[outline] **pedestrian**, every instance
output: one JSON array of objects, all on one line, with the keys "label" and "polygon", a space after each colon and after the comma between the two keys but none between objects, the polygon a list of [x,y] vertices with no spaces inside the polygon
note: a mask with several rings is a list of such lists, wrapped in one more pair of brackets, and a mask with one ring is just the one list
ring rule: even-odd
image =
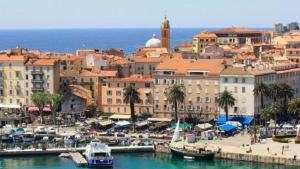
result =
[{"label": "pedestrian", "polygon": [[282,148],[282,154],[283,156],[284,147],[283,145]]},{"label": "pedestrian", "polygon": [[267,147],[267,150],[269,154],[269,147]]}]

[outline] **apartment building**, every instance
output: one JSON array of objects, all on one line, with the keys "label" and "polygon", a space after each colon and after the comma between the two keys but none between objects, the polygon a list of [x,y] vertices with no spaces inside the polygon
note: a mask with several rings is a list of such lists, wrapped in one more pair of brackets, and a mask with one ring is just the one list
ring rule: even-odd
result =
[{"label": "apartment building", "polygon": [[108,79],[105,84],[104,82],[102,85],[102,111],[106,113],[123,114],[130,114],[130,105],[125,102],[124,101],[124,95],[123,91],[127,86],[131,85],[135,86],[140,94],[141,102],[135,104],[135,111],[137,115],[152,115],[153,113],[153,80],[150,76],[132,75],[133,76],[122,78],[114,78]]},{"label": "apartment building", "polygon": [[216,34],[207,32],[203,32],[193,36],[193,52],[196,53],[202,53],[205,47],[206,48],[208,46],[212,46],[217,44],[217,38]]},{"label": "apartment building", "polygon": [[25,77],[25,90],[24,88],[25,96],[25,101],[26,105],[33,105],[32,101],[31,100],[31,95],[35,92],[44,92],[55,93],[59,92],[59,88],[60,80],[59,82],[60,69],[60,65],[58,60],[54,59],[41,59],[33,58],[28,60],[25,64]]},{"label": "apartment building", "polygon": [[168,102],[166,95],[169,86],[176,83],[179,84],[183,84],[185,87],[185,98],[184,102],[178,106],[179,108],[180,117],[184,116],[183,112],[187,112],[198,118],[200,117],[213,118],[217,117],[219,113],[219,109],[216,101],[218,97],[219,91],[219,77],[221,72],[224,68],[224,61],[220,59],[210,60],[200,60],[186,59],[175,58],[168,60],[161,63],[156,67],[156,72],[153,77],[154,79],[154,115],[158,117],[172,117],[173,115],[174,109],[173,105]]},{"label": "apartment building", "polygon": [[25,57],[22,55],[12,55],[2,54],[4,55],[0,55],[0,108],[19,108],[23,105],[25,104],[25,92],[24,94],[25,88],[25,71],[24,65]]},{"label": "apartment building", "polygon": [[[259,114],[261,108],[260,97],[255,96],[253,91],[257,83],[263,82],[267,84],[272,84],[276,83],[276,72],[270,68],[262,67],[258,67],[254,68],[245,66],[239,67],[228,66],[221,72],[220,79],[220,93],[226,90],[232,93],[236,101],[234,106],[229,108],[229,115],[240,116],[253,116]],[[272,101],[268,97],[264,97],[264,105],[270,105]],[[225,114],[224,110],[221,109],[221,114]]]}]

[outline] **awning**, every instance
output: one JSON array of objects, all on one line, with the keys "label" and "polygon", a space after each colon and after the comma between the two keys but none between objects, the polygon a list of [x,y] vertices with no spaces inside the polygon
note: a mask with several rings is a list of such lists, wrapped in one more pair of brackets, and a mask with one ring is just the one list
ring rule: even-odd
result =
[{"label": "awning", "polygon": [[223,124],[225,125],[220,125],[219,128],[224,131],[227,132],[229,132],[234,130],[238,127],[228,124]]},{"label": "awning", "polygon": [[[184,129],[192,127],[191,126],[191,124],[184,123],[180,123],[179,126],[180,129]],[[171,128],[175,129],[176,127],[176,123],[173,123],[171,127]]]},{"label": "awning", "polygon": [[51,109],[50,108],[45,106],[43,109],[44,112],[51,112]]},{"label": "awning", "polygon": [[39,108],[35,106],[32,106],[28,108],[29,113],[30,112],[39,111]]},{"label": "awning", "polygon": [[[216,123],[218,125],[222,125],[226,123],[226,116],[225,115],[221,115],[217,118]],[[234,117],[231,116],[228,116],[228,121],[232,121],[230,120]]]},{"label": "awning", "polygon": [[[32,106],[28,108],[29,113],[30,112],[39,111],[39,108],[36,106]],[[43,109],[44,112],[51,112],[51,109],[49,107],[45,106]]]},{"label": "awning", "polygon": [[170,122],[173,120],[169,118],[149,118],[146,120],[153,122]]},{"label": "awning", "polygon": [[110,120],[104,120],[106,121],[101,121],[98,123],[102,126],[108,126],[113,124],[114,122]]},{"label": "awning", "polygon": [[[252,122],[253,118],[254,117],[246,116],[228,116],[228,121],[235,121],[241,123],[243,125],[248,125]],[[220,115],[216,121],[217,126],[218,125],[221,125],[226,124],[226,116],[224,115]]]},{"label": "awning", "polygon": [[125,121],[119,121],[115,123],[117,126],[121,127],[126,126],[130,124],[130,122],[123,120]]},{"label": "awning", "polygon": [[140,121],[142,122],[137,122],[136,125],[137,127],[141,127],[151,124],[151,122],[149,121]]},{"label": "awning", "polygon": [[210,127],[214,126],[208,123],[203,123],[205,124],[199,124],[195,126],[202,130],[206,130],[212,128]]},{"label": "awning", "polygon": [[124,115],[120,114],[115,114],[109,117],[110,119],[121,120],[129,120],[131,118],[130,115],[126,115],[122,114]]},{"label": "awning", "polygon": [[16,108],[21,108],[21,106],[19,105],[8,105],[0,104],[0,108],[13,108],[18,109]]}]

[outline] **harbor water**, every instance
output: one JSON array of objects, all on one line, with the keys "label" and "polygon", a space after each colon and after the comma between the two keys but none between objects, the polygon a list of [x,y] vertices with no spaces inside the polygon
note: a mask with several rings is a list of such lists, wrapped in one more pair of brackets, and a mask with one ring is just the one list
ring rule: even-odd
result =
[{"label": "harbor water", "polygon": [[[185,160],[172,158],[170,155],[166,154],[142,153],[133,153],[131,154],[113,154],[115,161],[113,169],[296,169],[296,167],[279,165],[275,165],[258,163],[253,163],[237,161],[225,160],[204,161],[202,162]],[[64,159],[57,156],[36,156],[32,157],[23,157],[1,158],[0,161],[0,169],[15,169],[19,168],[26,169],[72,169],[81,168],[86,169],[83,167],[78,167],[74,164],[72,160],[68,159]]]}]

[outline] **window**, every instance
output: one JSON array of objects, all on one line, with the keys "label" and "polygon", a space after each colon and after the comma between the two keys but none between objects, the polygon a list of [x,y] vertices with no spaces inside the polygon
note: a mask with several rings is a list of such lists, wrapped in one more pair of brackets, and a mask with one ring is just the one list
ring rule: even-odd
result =
[{"label": "window", "polygon": [[9,90],[9,94],[12,95],[13,91],[12,93],[12,90]]},{"label": "window", "polygon": [[125,81],[123,85],[125,88],[127,85]]},{"label": "window", "polygon": [[150,83],[145,83],[145,87],[147,88],[150,88]]},{"label": "window", "polygon": [[111,98],[107,98],[107,104],[112,104],[112,99]]},{"label": "window", "polygon": [[19,78],[20,74],[20,72],[18,71],[16,71],[16,78]]},{"label": "window", "polygon": [[244,78],[242,78],[242,83],[246,83],[246,79]]},{"label": "window", "polygon": [[238,78],[234,78],[234,83],[238,83]]},{"label": "window", "polygon": [[205,100],[206,102],[210,102],[210,98],[209,97],[205,97]]},{"label": "window", "polygon": [[234,107],[234,111],[235,113],[238,112],[238,107]]},{"label": "window", "polygon": [[120,87],[120,83],[117,83],[117,87]]},{"label": "window", "polygon": [[226,83],[228,82],[228,78],[225,77],[223,80],[225,84]]},{"label": "window", "polygon": [[238,87],[234,87],[234,93],[237,93],[238,91]]},{"label": "window", "polygon": [[159,84],[159,80],[157,79],[155,79],[155,84]]},{"label": "window", "polygon": [[121,99],[116,99],[116,104],[121,104]]},{"label": "window", "polygon": [[245,87],[242,87],[242,93],[245,93],[246,91]]},{"label": "window", "polygon": [[29,96],[29,93],[27,89],[26,92],[26,96]]},{"label": "window", "polygon": [[197,102],[201,102],[201,98],[199,97],[197,97],[196,100]]},{"label": "window", "polygon": [[28,75],[26,75],[26,80],[28,80]]},{"label": "window", "polygon": [[124,107],[124,113],[126,113],[126,107]]},{"label": "window", "polygon": [[107,93],[108,96],[111,96],[112,95],[112,91],[110,90],[108,90]]},{"label": "window", "polygon": [[116,93],[117,96],[121,96],[121,93],[123,93],[119,90],[117,90]]}]

